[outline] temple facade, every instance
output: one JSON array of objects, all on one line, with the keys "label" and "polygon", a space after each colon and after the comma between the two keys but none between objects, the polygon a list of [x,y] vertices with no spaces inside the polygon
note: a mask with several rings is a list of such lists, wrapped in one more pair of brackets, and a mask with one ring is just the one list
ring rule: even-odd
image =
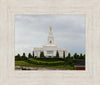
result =
[{"label": "temple facade", "polygon": [[65,52],[65,56],[67,56],[67,49],[65,48],[60,48],[55,44],[54,43],[54,39],[52,31],[52,28],[50,26],[50,30],[48,38],[48,43],[41,48],[34,48],[34,56],[39,57],[40,57],[40,53],[43,52],[45,57],[48,57],[46,58],[51,57],[55,57],[57,52],[58,51],[60,59],[61,58],[63,58]]}]

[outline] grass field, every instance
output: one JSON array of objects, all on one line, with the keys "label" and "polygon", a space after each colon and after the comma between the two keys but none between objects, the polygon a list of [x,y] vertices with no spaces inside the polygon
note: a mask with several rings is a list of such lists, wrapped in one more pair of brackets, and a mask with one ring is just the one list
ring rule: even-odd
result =
[{"label": "grass field", "polygon": [[58,68],[62,68],[68,70],[74,70],[74,67],[70,65],[66,64],[66,62],[65,61],[60,59],[61,60],[55,59],[50,59],[52,60],[48,59],[29,59],[26,61],[15,61],[15,66],[21,66],[34,67],[45,67]]}]

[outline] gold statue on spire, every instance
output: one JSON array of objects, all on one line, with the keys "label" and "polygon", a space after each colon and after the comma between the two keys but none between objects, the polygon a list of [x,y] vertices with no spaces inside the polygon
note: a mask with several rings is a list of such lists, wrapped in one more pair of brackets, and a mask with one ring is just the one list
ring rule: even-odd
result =
[{"label": "gold statue on spire", "polygon": [[50,25],[50,33],[52,29]]}]

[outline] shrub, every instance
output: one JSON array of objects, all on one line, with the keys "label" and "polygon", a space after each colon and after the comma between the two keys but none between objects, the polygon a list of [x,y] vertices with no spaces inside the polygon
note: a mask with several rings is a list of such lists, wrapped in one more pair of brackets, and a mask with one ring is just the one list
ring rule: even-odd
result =
[{"label": "shrub", "polygon": [[66,63],[63,61],[54,61],[50,62],[46,61],[42,61],[34,59],[28,59],[28,63],[40,65],[64,65]]},{"label": "shrub", "polygon": [[21,61],[21,57],[20,54],[19,54],[15,56],[15,61]]},{"label": "shrub", "polygon": [[40,54],[40,58],[44,58],[44,52],[41,52]]},{"label": "shrub", "polygon": [[24,52],[21,58],[23,60],[27,60],[27,58]]},{"label": "shrub", "polygon": [[56,56],[56,58],[59,58],[59,54],[57,49]]}]

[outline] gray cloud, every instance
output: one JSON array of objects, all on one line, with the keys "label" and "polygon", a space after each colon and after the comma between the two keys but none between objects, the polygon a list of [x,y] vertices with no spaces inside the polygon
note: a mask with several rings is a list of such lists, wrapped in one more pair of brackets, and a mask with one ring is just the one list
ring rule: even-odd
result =
[{"label": "gray cloud", "polygon": [[22,54],[24,52],[29,53],[27,52],[32,52],[35,46],[36,47],[41,47],[47,43],[47,41],[49,30],[50,25],[52,27],[53,35],[54,33],[55,44],[56,44],[60,47],[64,47],[68,49],[68,53],[69,52],[73,55],[75,52],[80,53],[84,53],[85,51],[85,15],[16,15],[15,18],[15,54],[19,53]]}]

